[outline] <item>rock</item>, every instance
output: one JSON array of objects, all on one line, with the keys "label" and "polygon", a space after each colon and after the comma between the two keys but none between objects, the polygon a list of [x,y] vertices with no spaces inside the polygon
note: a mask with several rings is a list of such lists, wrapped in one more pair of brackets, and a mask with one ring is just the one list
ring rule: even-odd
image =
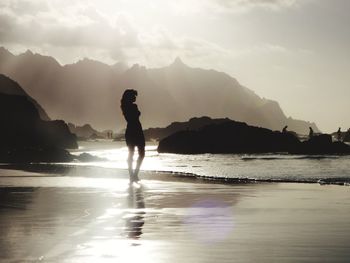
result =
[{"label": "rock", "polygon": [[41,124],[41,126],[39,123],[39,127],[38,130],[41,130],[42,137],[43,135],[48,143],[55,141],[54,146],[59,147],[67,149],[76,149],[78,148],[77,139],[76,135],[75,135],[70,132],[68,127],[66,123],[62,120],[57,120],[53,121],[46,121]]},{"label": "rock", "polygon": [[76,148],[78,147],[75,135],[70,132],[65,122],[60,120],[52,121],[45,121],[41,120],[38,111],[30,101],[26,97],[2,94],[0,92],[0,121],[1,125],[0,134],[0,144],[3,147],[38,147],[61,148]]},{"label": "rock", "polygon": [[[0,93],[0,121],[1,125],[0,132],[0,162],[62,162],[71,161],[72,158],[66,148],[78,148],[76,136],[70,132],[66,123],[60,120],[52,121],[42,120],[38,109],[31,98],[27,95],[10,95],[10,92],[4,93]],[[11,84],[7,87],[7,91],[16,86]],[[11,79],[7,79],[5,83],[11,83]]]},{"label": "rock", "polygon": [[322,135],[315,136],[306,141],[303,142],[297,152],[297,153],[306,154],[349,154],[350,152],[350,147],[342,142],[332,142],[332,136],[327,134],[320,134]]},{"label": "rock", "polygon": [[0,162],[5,163],[22,163],[43,162],[71,162],[73,159],[72,155],[67,151],[61,148],[37,147],[17,147],[19,148],[5,149],[0,149]]},{"label": "rock", "polygon": [[208,153],[272,153],[281,152],[297,154],[350,154],[350,147],[343,143],[339,142],[333,143],[330,135],[322,135],[316,136],[302,143],[296,136],[290,133],[282,133],[278,131],[274,132],[268,129],[251,126],[241,122],[230,121],[224,123],[206,126],[198,130],[192,130],[180,131],[165,138],[159,142],[158,152],[165,153],[195,154]]},{"label": "rock", "polygon": [[285,152],[298,146],[300,142],[294,135],[287,133],[276,132],[263,128],[248,126],[246,123],[231,121],[220,124],[210,125],[196,131],[181,131],[167,137],[160,141],[158,148],[159,152],[181,153],[186,154],[211,153],[255,153],[278,152]]}]

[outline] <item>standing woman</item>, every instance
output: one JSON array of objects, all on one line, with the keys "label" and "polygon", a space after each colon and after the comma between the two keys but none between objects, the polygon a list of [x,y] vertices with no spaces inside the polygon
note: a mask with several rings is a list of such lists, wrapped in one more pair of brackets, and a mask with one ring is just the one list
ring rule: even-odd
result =
[{"label": "standing woman", "polygon": [[[137,91],[132,89],[127,89],[129,90],[125,90],[121,100],[121,108],[126,121],[127,121],[127,126],[125,134],[126,143],[128,147],[129,153],[127,163],[128,161],[128,167],[130,178],[130,182],[135,182],[139,181],[138,174],[143,160],[145,155],[145,140],[141,124],[139,120],[140,112],[137,106],[134,102],[136,101]],[[138,149],[138,157],[136,167],[133,171],[133,158],[136,146]]]}]

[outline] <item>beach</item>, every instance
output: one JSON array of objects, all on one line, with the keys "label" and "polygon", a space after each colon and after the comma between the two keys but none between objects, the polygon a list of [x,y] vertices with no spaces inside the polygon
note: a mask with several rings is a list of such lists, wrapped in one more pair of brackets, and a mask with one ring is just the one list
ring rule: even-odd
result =
[{"label": "beach", "polygon": [[127,171],[122,169],[110,169],[94,167],[69,167],[65,169],[36,171],[5,169],[0,169],[0,230],[1,262],[347,262],[350,255],[349,245],[350,237],[350,190],[345,186],[293,183],[260,183],[238,184],[211,183],[193,178],[180,178],[169,173],[141,172],[142,183],[129,187]]}]

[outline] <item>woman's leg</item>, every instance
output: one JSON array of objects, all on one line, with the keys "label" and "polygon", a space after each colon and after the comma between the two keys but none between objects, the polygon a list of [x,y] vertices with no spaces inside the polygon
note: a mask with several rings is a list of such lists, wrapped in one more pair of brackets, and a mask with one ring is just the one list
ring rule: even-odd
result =
[{"label": "woman's leg", "polygon": [[139,146],[137,146],[138,150],[138,157],[136,166],[134,174],[134,177],[135,181],[139,181],[138,174],[142,163],[145,156],[145,146],[143,145]]},{"label": "woman's leg", "polygon": [[136,147],[132,146],[128,146],[128,148],[129,152],[127,161],[128,165],[128,168],[130,180],[131,182],[133,179],[133,162],[134,150],[135,152],[134,148]]}]

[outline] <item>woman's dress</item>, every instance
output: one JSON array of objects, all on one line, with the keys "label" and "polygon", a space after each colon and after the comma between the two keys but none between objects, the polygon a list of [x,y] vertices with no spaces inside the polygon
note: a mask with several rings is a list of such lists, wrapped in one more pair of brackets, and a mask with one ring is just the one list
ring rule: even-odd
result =
[{"label": "woman's dress", "polygon": [[127,126],[125,134],[126,144],[131,147],[136,147],[134,146],[143,147],[145,146],[145,140],[141,124],[139,120],[139,116],[141,115],[140,111],[138,109],[137,105],[132,103],[133,104],[125,105],[122,108],[124,116],[127,122]]}]

